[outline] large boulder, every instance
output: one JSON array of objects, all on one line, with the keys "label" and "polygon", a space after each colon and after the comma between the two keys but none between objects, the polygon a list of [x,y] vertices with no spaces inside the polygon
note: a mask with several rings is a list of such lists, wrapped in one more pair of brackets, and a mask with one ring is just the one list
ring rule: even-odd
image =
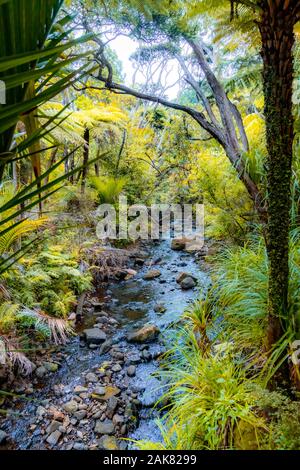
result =
[{"label": "large boulder", "polygon": [[146,280],[151,280],[157,278],[161,276],[161,272],[158,270],[150,270],[144,275],[143,279]]},{"label": "large boulder", "polygon": [[128,342],[130,342],[143,343],[152,341],[157,337],[160,332],[159,328],[156,325],[152,324],[146,324],[140,329],[134,332],[128,334],[127,338]]},{"label": "large boulder", "polygon": [[192,289],[197,286],[195,279],[193,277],[189,276],[187,277],[185,277],[180,284],[180,285],[183,290],[187,290]]},{"label": "large boulder", "polygon": [[98,328],[88,328],[90,329],[86,329],[83,331],[87,344],[100,344],[105,342],[106,340],[106,335],[103,331]]}]

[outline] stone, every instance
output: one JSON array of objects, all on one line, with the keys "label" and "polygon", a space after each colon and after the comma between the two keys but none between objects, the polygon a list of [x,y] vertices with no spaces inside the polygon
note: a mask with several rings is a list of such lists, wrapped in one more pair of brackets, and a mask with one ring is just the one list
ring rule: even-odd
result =
[{"label": "stone", "polygon": [[158,335],[160,332],[159,328],[156,325],[152,324],[146,324],[146,325],[137,331],[128,334],[127,339],[128,342],[134,342],[141,343],[153,341]]},{"label": "stone", "polygon": [[110,340],[106,340],[101,346],[99,352],[100,354],[104,354],[108,352],[111,348],[112,344],[112,341]]},{"label": "stone", "polygon": [[154,307],[154,311],[157,313],[165,313],[167,309],[166,308],[163,304],[156,304]]},{"label": "stone", "polygon": [[118,387],[112,386],[109,386],[105,387],[105,395],[98,395],[95,393],[92,394],[92,398],[93,398],[101,402],[105,402],[109,400],[112,397],[119,395],[121,391]]},{"label": "stone", "polygon": [[157,278],[161,276],[161,272],[158,270],[149,270],[143,277],[144,280],[151,280]]},{"label": "stone", "polygon": [[94,393],[101,396],[105,395],[106,391],[106,388],[105,387],[99,386],[100,387],[96,387],[93,392]]},{"label": "stone", "polygon": [[90,372],[86,374],[85,378],[86,382],[89,382],[94,383],[98,382],[98,378],[97,377],[94,373]]},{"label": "stone", "polygon": [[79,421],[83,420],[87,415],[87,411],[85,410],[80,410],[76,412],[75,411],[74,415]]},{"label": "stone", "polygon": [[63,405],[63,409],[67,412],[72,414],[76,412],[78,408],[78,403],[76,401],[72,400]]},{"label": "stone", "polygon": [[106,334],[98,328],[89,328],[91,329],[86,329],[83,331],[87,344],[101,344],[105,342],[106,340]]},{"label": "stone", "polygon": [[185,249],[186,243],[185,239],[179,239],[175,238],[177,239],[172,239],[171,245],[171,249],[177,251],[181,251]]},{"label": "stone", "polygon": [[46,430],[47,434],[51,434],[59,429],[61,425],[61,422],[54,420],[53,420],[47,428]]},{"label": "stone", "polygon": [[112,367],[112,371],[115,372],[119,372],[123,369],[122,368],[120,364],[116,364]]},{"label": "stone", "polygon": [[88,345],[89,349],[94,350],[96,350],[99,346],[100,345],[96,344],[91,343]]},{"label": "stone", "polygon": [[114,433],[114,426],[111,420],[106,419],[106,420],[102,422],[103,421],[98,420],[96,423],[94,431],[98,434],[109,435],[110,435]]},{"label": "stone", "polygon": [[0,429],[0,444],[4,444],[6,441],[8,437],[8,434],[4,431]]},{"label": "stone", "polygon": [[80,385],[76,386],[74,389],[74,393],[79,394],[84,393],[88,391],[88,388]]},{"label": "stone", "polygon": [[188,290],[193,288],[197,285],[195,281],[192,277],[188,276],[189,277],[184,278],[180,285],[183,290]]},{"label": "stone", "polygon": [[117,398],[114,396],[111,396],[107,402],[107,406],[106,413],[107,417],[111,419],[113,416],[115,412],[119,402]]},{"label": "stone", "polygon": [[87,450],[87,446],[84,444],[79,442],[75,442],[72,448],[75,450],[79,451],[83,450]]},{"label": "stone", "polygon": [[62,434],[59,430],[57,430],[55,431],[49,435],[47,439],[46,438],[47,443],[53,446],[56,445],[60,438]]},{"label": "stone", "polygon": [[58,369],[58,364],[51,362],[44,362],[43,364],[43,368],[44,366],[46,370],[53,373],[57,371]]},{"label": "stone", "polygon": [[47,369],[43,366],[39,366],[35,371],[35,375],[39,378],[43,378],[47,373]]},{"label": "stone", "polygon": [[182,272],[177,276],[176,281],[176,282],[180,284],[185,278],[189,277],[195,280],[196,281],[198,280],[192,275],[186,272]]},{"label": "stone", "polygon": [[98,448],[101,450],[119,450],[118,442],[117,441],[115,437],[113,436],[103,435],[98,441]]},{"label": "stone", "polygon": [[36,415],[40,417],[44,416],[46,413],[47,412],[45,408],[41,406],[38,406],[36,411]]},{"label": "stone", "polygon": [[134,377],[136,374],[136,367],[133,365],[132,365],[128,367],[127,370],[127,375],[130,377]]},{"label": "stone", "polygon": [[124,422],[124,417],[118,414],[116,414],[114,415],[112,420],[114,425],[122,425]]}]

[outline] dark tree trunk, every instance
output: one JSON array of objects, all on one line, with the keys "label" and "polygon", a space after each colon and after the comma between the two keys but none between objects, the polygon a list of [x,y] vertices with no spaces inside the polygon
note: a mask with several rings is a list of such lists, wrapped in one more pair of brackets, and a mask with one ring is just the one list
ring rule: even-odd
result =
[{"label": "dark tree trunk", "polygon": [[89,150],[90,136],[90,132],[88,128],[86,128],[84,134],[84,142],[85,140],[83,155],[83,165],[82,172],[81,187],[81,191],[83,194],[85,190],[86,180],[88,170]]},{"label": "dark tree trunk", "polygon": [[294,43],[293,25],[295,20],[292,7],[296,2],[285,2],[285,6],[277,6],[275,1],[265,1],[261,15],[260,30],[262,42],[263,75],[264,87],[267,151],[268,207],[268,221],[266,242],[269,264],[269,301],[268,308],[269,314],[267,344],[269,350],[280,338],[284,329],[284,319],[287,315],[289,274],[289,232],[290,224],[291,190],[293,140],[292,90],[293,80],[293,60],[292,51]]}]

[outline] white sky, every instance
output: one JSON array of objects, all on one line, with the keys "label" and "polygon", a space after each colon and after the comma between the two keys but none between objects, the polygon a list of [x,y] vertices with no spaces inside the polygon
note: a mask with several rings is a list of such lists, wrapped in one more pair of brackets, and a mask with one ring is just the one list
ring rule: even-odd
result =
[{"label": "white sky", "polygon": [[[123,71],[125,75],[125,81],[126,85],[131,86],[134,69],[131,62],[129,58],[134,52],[138,47],[138,43],[131,39],[126,36],[119,36],[110,42],[110,47],[116,52],[119,59],[122,63],[123,67]],[[168,85],[174,84],[179,77],[176,67],[174,65],[172,73],[168,76],[167,81]],[[176,85],[166,91],[169,99],[176,99],[179,89],[178,83]],[[141,81],[141,75],[137,75],[137,81]]]}]

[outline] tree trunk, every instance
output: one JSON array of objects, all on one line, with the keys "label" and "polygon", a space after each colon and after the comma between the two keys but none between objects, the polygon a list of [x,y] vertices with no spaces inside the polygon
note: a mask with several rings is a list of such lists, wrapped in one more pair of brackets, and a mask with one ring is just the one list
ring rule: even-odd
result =
[{"label": "tree trunk", "polygon": [[83,162],[82,174],[81,185],[81,192],[84,193],[85,189],[86,180],[88,169],[89,150],[90,136],[90,132],[88,128],[86,128],[84,133],[84,137],[85,145],[84,143]]},{"label": "tree trunk", "polygon": [[292,50],[294,43],[294,36],[293,32],[294,18],[289,7],[276,8],[275,2],[264,2],[264,8],[261,14],[260,31],[262,40],[263,78],[264,84],[267,154],[268,206],[268,221],[266,241],[269,265],[268,310],[269,314],[267,344],[268,350],[279,340],[284,330],[284,320],[287,314],[288,300],[289,268],[289,232],[290,224],[291,190],[293,140],[292,90],[293,80],[293,61]]}]

